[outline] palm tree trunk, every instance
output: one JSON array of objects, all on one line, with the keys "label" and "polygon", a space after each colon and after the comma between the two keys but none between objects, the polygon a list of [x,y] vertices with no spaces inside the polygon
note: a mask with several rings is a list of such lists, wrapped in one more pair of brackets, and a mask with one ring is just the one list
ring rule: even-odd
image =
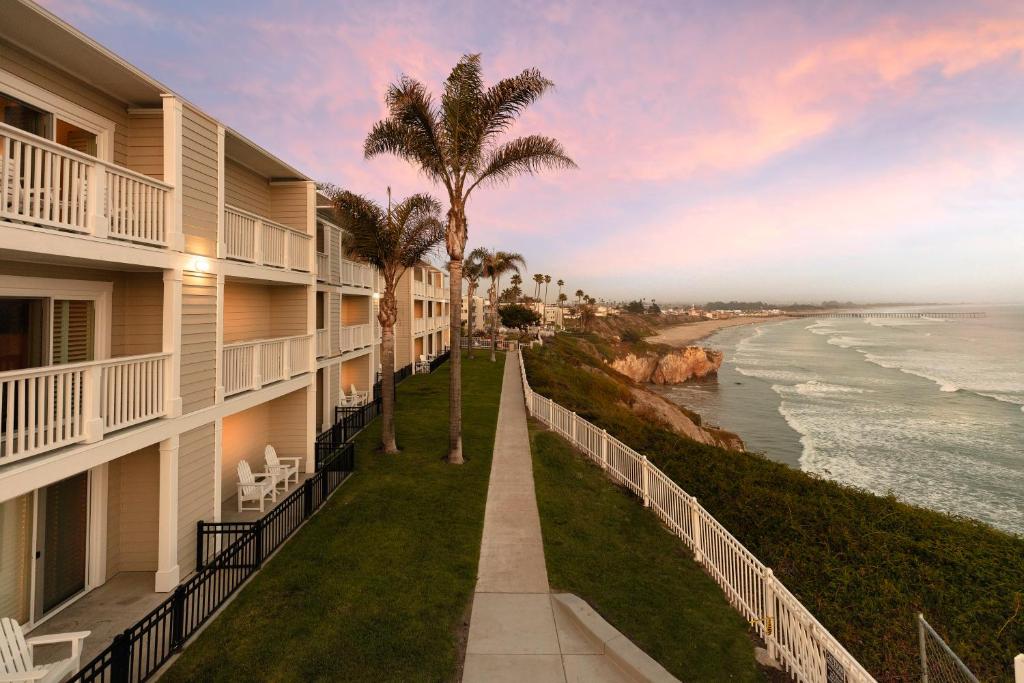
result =
[{"label": "palm tree trunk", "polygon": [[396,442],[395,431],[395,383],[394,379],[395,365],[395,352],[394,329],[393,323],[382,324],[381,368],[382,374],[381,384],[382,416],[381,449],[386,454],[395,454],[399,452]]},{"label": "palm tree trunk", "polygon": [[[461,405],[462,392],[461,377],[461,334],[462,312],[461,305],[451,307],[450,328],[451,353],[450,357],[449,418],[449,450],[446,462],[453,464],[463,464],[461,429],[462,424]],[[463,272],[463,261],[460,244],[459,258],[452,258],[449,264],[450,280],[450,302],[460,302]],[[470,333],[470,344],[472,338]]]},{"label": "palm tree trunk", "polygon": [[468,348],[468,358],[474,359],[473,343],[474,321],[474,314],[473,297],[475,288],[471,283],[467,289],[467,310],[467,326]]},{"label": "palm tree trunk", "polygon": [[489,298],[491,303],[492,314],[491,327],[491,345],[490,358],[491,362],[496,362],[496,354],[495,350],[497,331],[497,298],[496,281],[492,281],[492,283],[489,294]]}]

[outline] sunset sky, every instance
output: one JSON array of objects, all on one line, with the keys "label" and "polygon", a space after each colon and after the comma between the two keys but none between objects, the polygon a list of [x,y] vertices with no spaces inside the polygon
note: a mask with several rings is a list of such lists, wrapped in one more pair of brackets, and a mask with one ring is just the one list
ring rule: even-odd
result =
[{"label": "sunset sky", "polygon": [[432,3],[393,2],[157,2],[46,0],[46,7],[233,127],[313,177],[381,199],[388,184],[400,195],[432,188],[403,161],[362,158],[362,142],[372,123],[383,115],[383,92],[402,72],[424,81],[435,90],[462,53],[481,52],[488,82],[535,65],[557,86],[524,117],[515,132],[551,134],[562,141],[580,169],[518,180],[476,195],[469,205],[470,245],[521,251],[531,267],[603,298],[647,297],[684,302],[726,298],[814,301],[830,298],[859,300],[1022,301],[1024,291],[1024,2],[1003,2],[570,2]]}]

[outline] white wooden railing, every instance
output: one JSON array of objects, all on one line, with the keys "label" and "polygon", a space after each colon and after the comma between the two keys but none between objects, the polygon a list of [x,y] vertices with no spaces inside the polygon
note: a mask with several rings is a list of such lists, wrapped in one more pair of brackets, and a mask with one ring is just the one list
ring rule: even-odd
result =
[{"label": "white wooden railing", "polygon": [[224,253],[227,258],[263,265],[305,272],[310,271],[310,249],[311,237],[281,224],[236,207],[225,205],[224,226]]},{"label": "white wooden railing", "polygon": [[258,389],[268,384],[286,379],[301,373],[310,371],[312,335],[300,335],[296,336],[239,342],[223,345],[222,366],[223,395],[228,396],[244,391]]},{"label": "white wooden railing", "polygon": [[318,329],[316,332],[316,355],[318,359],[326,356],[329,354],[329,339],[330,341],[329,329]]},{"label": "white wooden railing", "polygon": [[0,218],[46,227],[158,246],[168,246],[167,206],[172,186],[26,132],[0,122]]},{"label": "white wooden railing", "polygon": [[341,261],[341,283],[345,285],[369,288],[373,286],[373,270],[370,266],[343,258]]},{"label": "white wooden railing", "polygon": [[316,254],[316,276],[318,281],[327,281],[329,277],[329,254],[318,252]]},{"label": "white wooden railing", "polygon": [[520,352],[519,363],[528,413],[566,439],[603,469],[607,476],[639,497],[693,552],[695,558],[719,585],[729,601],[754,627],[767,644],[769,653],[800,682],[823,683],[838,680],[854,683],[871,682],[875,680],[782,584],[778,578],[698,503],[697,499],[683,490],[645,457],[603,430],[554,402],[531,390]]},{"label": "white wooden railing", "polygon": [[416,333],[424,332],[426,329],[426,318],[413,318],[413,332]]},{"label": "white wooden railing", "polygon": [[167,410],[166,377],[169,353],[152,354],[4,372],[0,374],[0,465],[78,442],[97,441],[107,433],[164,416]]},{"label": "white wooden railing", "polygon": [[353,350],[365,347],[371,345],[371,328],[370,324],[361,324],[359,325],[346,325],[341,328],[341,346],[340,351],[344,353]]}]

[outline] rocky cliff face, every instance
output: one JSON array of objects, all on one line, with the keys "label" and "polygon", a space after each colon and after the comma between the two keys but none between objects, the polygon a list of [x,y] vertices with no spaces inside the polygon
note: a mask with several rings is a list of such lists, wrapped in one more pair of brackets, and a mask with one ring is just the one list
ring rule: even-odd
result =
[{"label": "rocky cliff face", "polygon": [[697,346],[689,346],[662,353],[651,353],[640,355],[629,353],[612,361],[611,367],[637,382],[650,382],[656,384],[677,384],[693,379],[702,379],[714,376],[721,365],[723,358],[723,353]]}]

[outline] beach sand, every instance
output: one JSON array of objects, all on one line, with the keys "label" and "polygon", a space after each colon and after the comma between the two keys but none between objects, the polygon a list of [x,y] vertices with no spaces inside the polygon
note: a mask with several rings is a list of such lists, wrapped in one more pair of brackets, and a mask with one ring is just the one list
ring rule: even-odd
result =
[{"label": "beach sand", "polygon": [[679,347],[690,345],[702,339],[723,328],[767,322],[775,322],[790,319],[787,315],[773,317],[738,317],[734,318],[705,320],[682,324],[667,328],[657,335],[647,338],[647,341],[654,343],[661,343]]}]

